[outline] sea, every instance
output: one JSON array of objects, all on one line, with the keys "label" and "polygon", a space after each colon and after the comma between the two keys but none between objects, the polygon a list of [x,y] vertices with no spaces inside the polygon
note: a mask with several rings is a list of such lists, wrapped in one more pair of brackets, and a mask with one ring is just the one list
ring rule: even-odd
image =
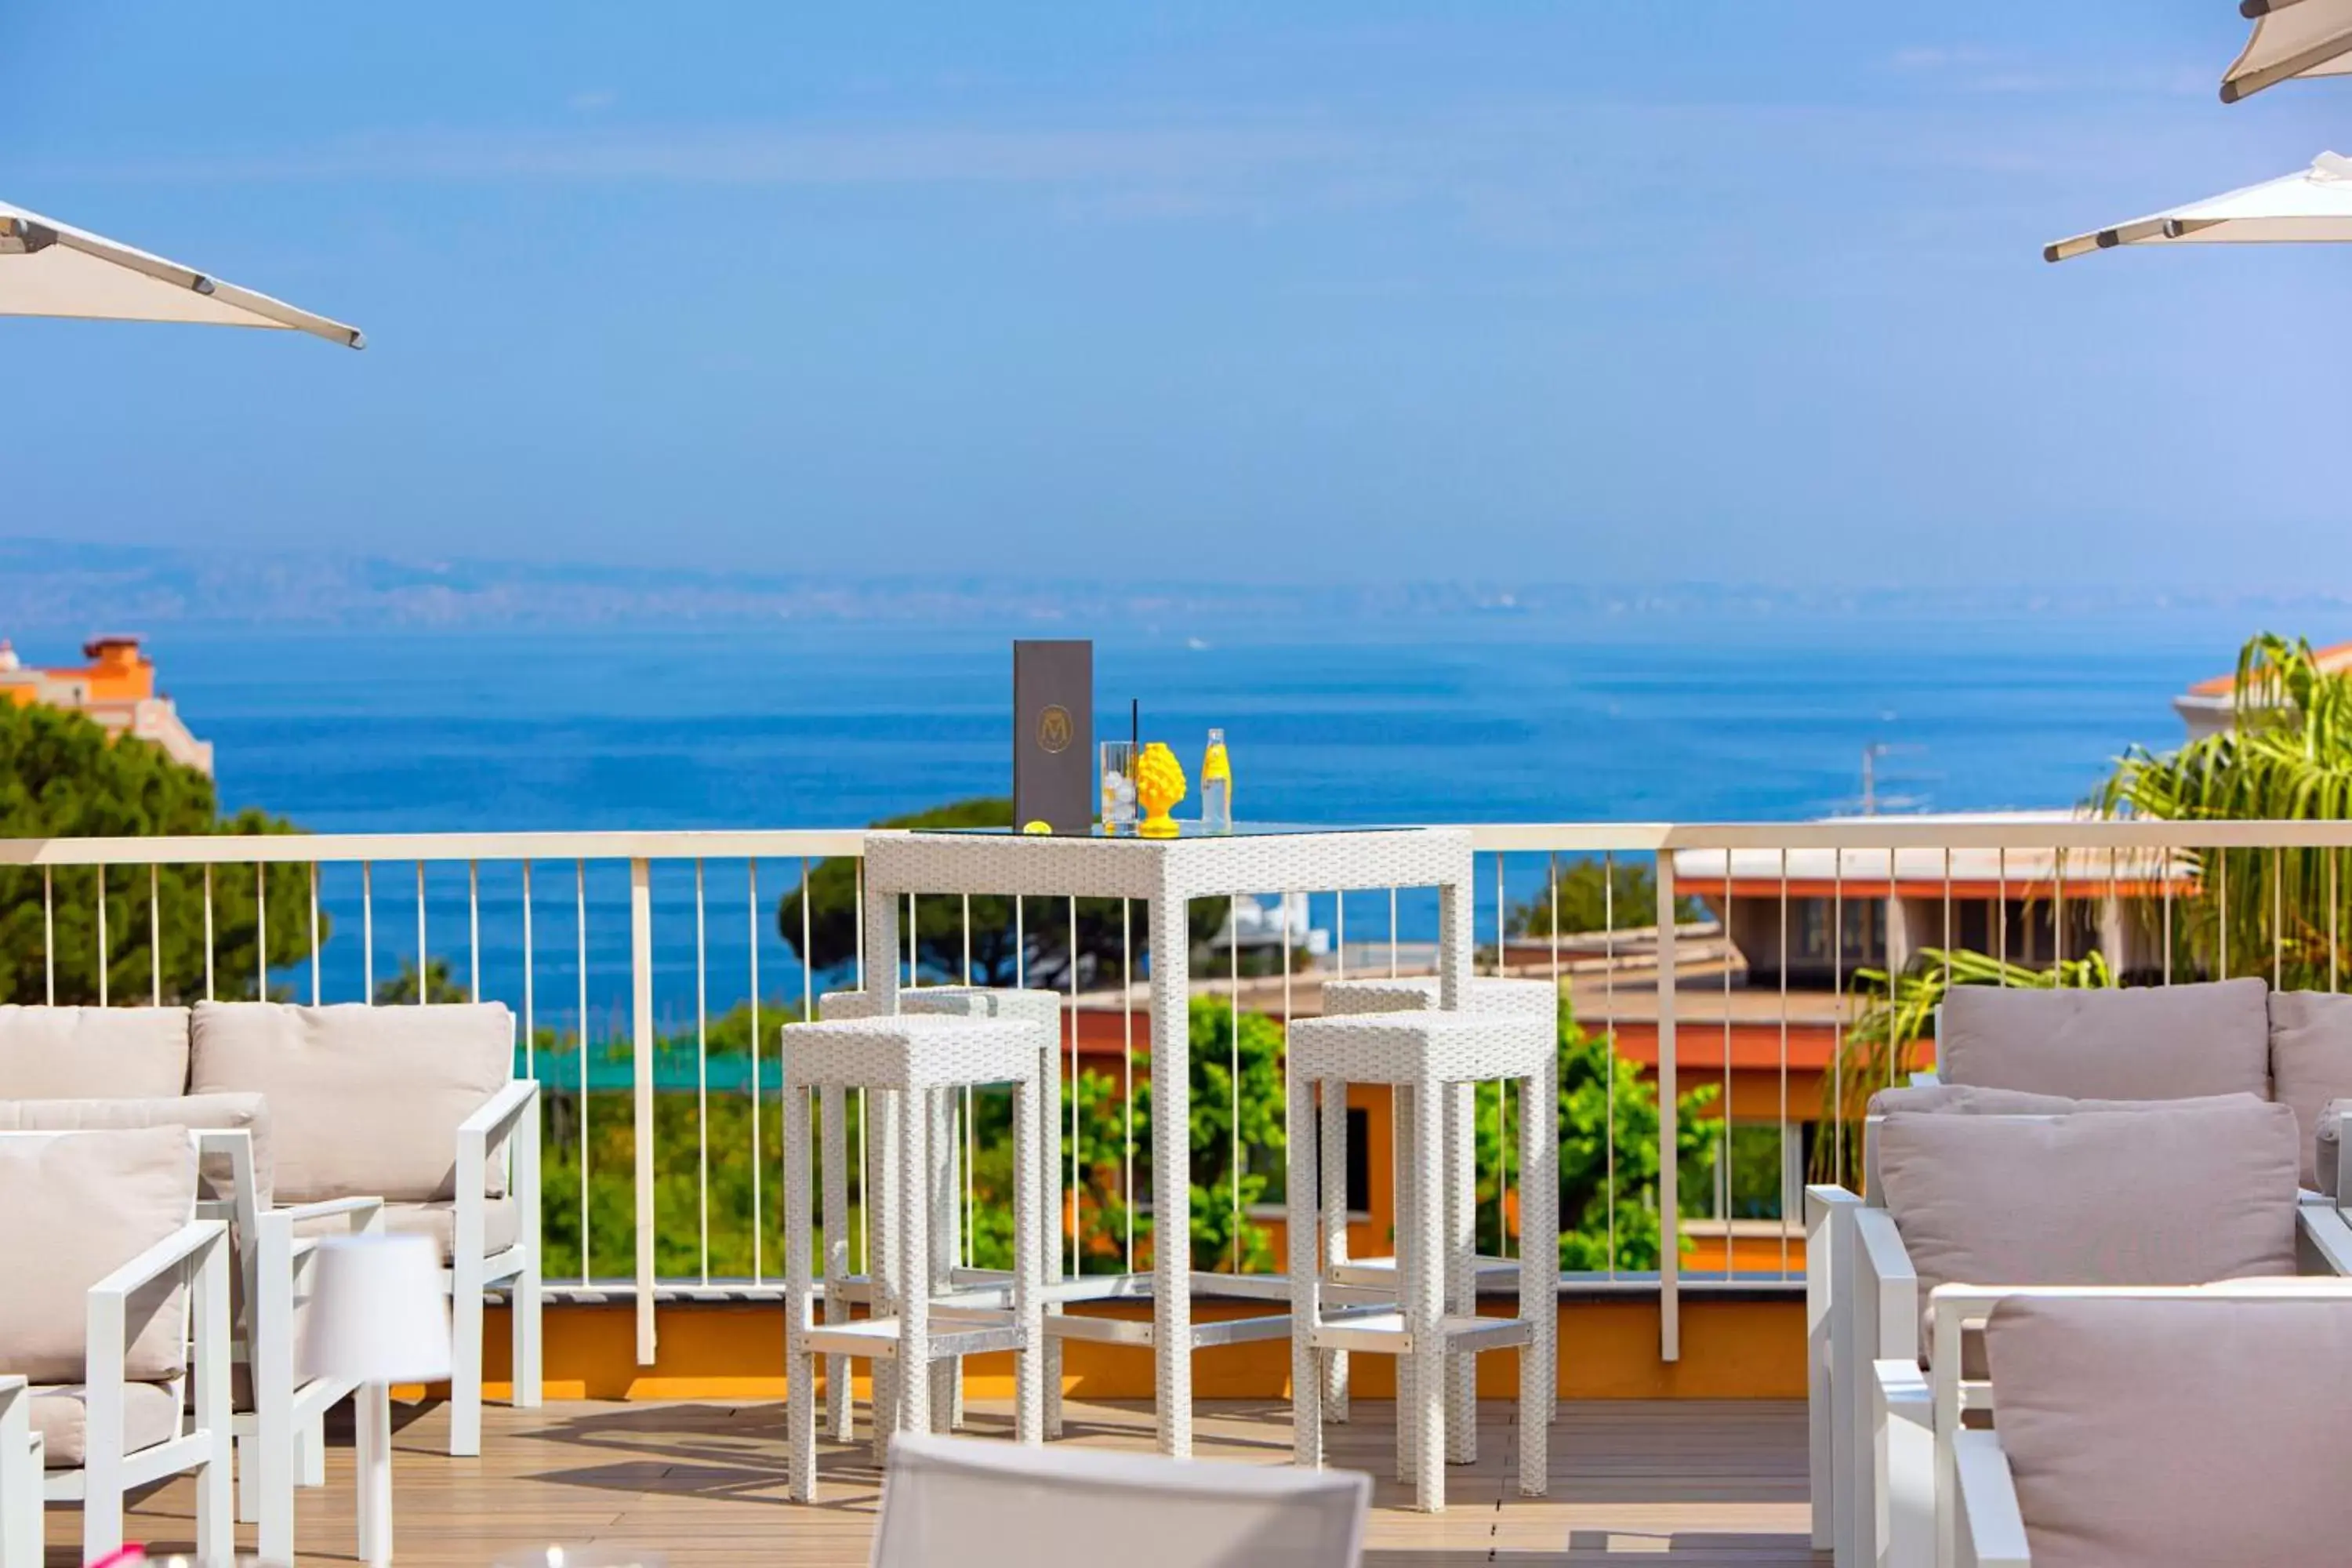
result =
[{"label": "sea", "polygon": [[[793,619],[751,624],[361,629],[180,625],[152,631],[151,648],[188,725],[214,743],[223,805],[262,807],[313,832],[840,827],[1009,788],[1011,639],[1023,635],[1094,638],[1098,729],[1124,735],[1134,701],[1145,738],[1168,740],[1191,767],[1212,724],[1227,731],[1242,816],[1328,823],[1790,820],[1862,811],[1866,753],[1874,809],[1888,812],[2063,807],[2084,798],[2127,747],[2177,745],[2183,732],[2169,700],[2191,680],[2228,669],[2242,639],[2259,629],[2327,634],[2229,607],[2147,605],[2099,612],[2052,608],[1960,615],[1769,606],[1657,612],[1189,617],[1186,624]],[[599,1037],[621,1031],[629,976],[625,868],[534,867],[530,946],[523,940],[520,868],[486,865],[480,872],[481,989],[520,1005],[527,977],[539,1022]],[[800,866],[706,867],[698,949],[693,867],[662,867],[656,882],[657,1010],[666,1028],[687,1027],[755,994],[784,1005],[844,977],[803,973],[772,911]],[[320,895],[334,929],[320,963],[321,995],[355,1000],[418,952],[415,868],[325,870]],[[477,953],[465,868],[435,867],[426,873],[425,947],[470,984]],[[1533,857],[1507,869],[1514,900],[1547,873]],[[1349,908],[1351,936],[1385,919],[1385,898]],[[272,976],[280,991],[308,995],[308,964]]]}]

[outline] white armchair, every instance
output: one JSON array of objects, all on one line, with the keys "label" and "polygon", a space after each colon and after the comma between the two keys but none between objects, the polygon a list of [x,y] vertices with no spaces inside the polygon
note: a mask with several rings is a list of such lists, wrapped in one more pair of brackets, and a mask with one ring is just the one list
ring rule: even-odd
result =
[{"label": "white armchair", "polygon": [[1356,1568],[1372,1487],[1363,1473],[1169,1459],[1152,1456],[1023,1447],[905,1432],[890,1447],[872,1561],[877,1568],[922,1568],[950,1562],[961,1568],[1096,1568],[1108,1553],[1126,1568]]},{"label": "white armchair", "polygon": [[[312,1485],[323,1480],[323,1459],[315,1436],[326,1410],[356,1390],[350,1384],[298,1380],[293,1370],[298,1310],[316,1239],[297,1229],[335,1224],[354,1232],[381,1230],[381,1199],[356,1196],[291,1206],[274,1205],[268,1110],[258,1094],[215,1094],[186,1097],[0,1100],[0,1131],[49,1133],[184,1126],[197,1145],[204,1174],[195,1215],[228,1222],[242,1304],[233,1339],[232,1360],[246,1370],[245,1384],[236,1389],[232,1425],[236,1438],[238,1518],[259,1525],[258,1550],[268,1561],[293,1560],[295,1488],[307,1468]],[[358,1428],[360,1448],[389,1450],[388,1416],[382,1413]],[[375,1521],[363,1506],[358,1521],[362,1559]]]},{"label": "white armchair", "polygon": [[2038,1284],[2194,1285],[2239,1277],[2338,1273],[2352,1264],[2352,1229],[2334,1208],[2296,1203],[2294,1118],[2288,1108],[2242,1099],[2207,1105],[2063,1117],[1897,1116],[1873,1129],[1868,1200],[1831,1189],[1811,1194],[1832,1235],[1822,1281],[1830,1295],[1828,1366],[1815,1385],[1827,1389],[1833,1506],[1830,1526],[1842,1563],[1906,1568],[1937,1560],[1935,1378],[1964,1376],[1976,1354],[1923,1342],[1927,1292],[1945,1282],[2002,1279]]},{"label": "white armchair", "polygon": [[[440,1250],[452,1299],[454,1346],[449,1450],[455,1456],[480,1452],[484,1300],[490,1286],[510,1285],[514,1405],[535,1408],[541,1394],[539,1102],[536,1083],[513,1079],[514,1018],[495,1004],[297,1006],[275,1003],[201,1004],[191,1018],[191,1085],[196,1092],[259,1092],[271,1107],[278,1197],[301,1206],[380,1194],[386,1232],[426,1236]],[[330,1209],[294,1222],[298,1237],[349,1229],[348,1215]],[[302,1479],[315,1480],[320,1464],[317,1442],[305,1438]]]},{"label": "white armchair", "polygon": [[[2337,1456],[2344,1405],[2352,1399],[2352,1283],[2262,1279],[2178,1289],[1938,1289],[1935,1300],[1938,1339],[1981,1332],[1990,1346],[1994,1373],[1977,1386],[1937,1384],[1941,1562],[1961,1568],[2031,1568],[2037,1534],[2045,1540],[2044,1561],[2126,1568],[2227,1562],[2240,1568],[2280,1568],[2339,1560],[2351,1520]],[[1994,1428],[1961,1425],[1963,1410],[1989,1412]]]},{"label": "white armchair", "polygon": [[[162,1127],[118,1131],[0,1134],[0,1255],[11,1259],[12,1289],[0,1294],[0,1362],[21,1368],[28,1381],[0,1424],[7,1435],[0,1461],[12,1501],[37,1441],[45,1501],[81,1503],[84,1563],[94,1563],[121,1548],[126,1494],[177,1473],[197,1479],[197,1554],[205,1561],[229,1561],[236,1540],[231,1489],[230,1258],[226,1221],[194,1218],[197,1154],[184,1130]],[[13,1555],[30,1539],[12,1505],[5,1537]],[[103,1258],[136,1248],[131,1258],[98,1275]],[[31,1434],[17,1439],[20,1415]]]}]

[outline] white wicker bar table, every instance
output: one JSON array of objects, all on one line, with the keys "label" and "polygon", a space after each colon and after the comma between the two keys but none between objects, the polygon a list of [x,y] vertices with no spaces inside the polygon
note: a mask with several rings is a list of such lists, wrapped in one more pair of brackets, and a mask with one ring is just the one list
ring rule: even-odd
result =
[{"label": "white wicker bar table", "polygon": [[[1469,833],[1460,828],[1334,828],[1242,825],[1228,834],[1191,836],[1184,837],[1028,835],[983,829],[876,831],[866,836],[865,951],[871,956],[900,953],[899,904],[908,894],[1121,899],[1144,902],[1150,959],[1150,1034],[1153,1088],[1152,1211],[1156,1238],[1151,1274],[1139,1278],[1092,1276],[1049,1288],[1049,1300],[1150,1297],[1154,1306],[1150,1328],[1068,1316],[1048,1325],[1056,1333],[1152,1346],[1160,1452],[1181,1458],[1192,1452],[1192,1352],[1206,1345],[1289,1335],[1288,1315],[1195,1326],[1191,1309],[1193,1294],[1238,1296],[1287,1307],[1287,1278],[1196,1273],[1190,1268],[1189,942],[1185,907],[1190,899],[1432,887],[1440,893],[1440,1006],[1457,1006],[1470,979],[1473,858]],[[895,1000],[901,981],[897,962],[870,963],[866,984],[882,1003]]]}]

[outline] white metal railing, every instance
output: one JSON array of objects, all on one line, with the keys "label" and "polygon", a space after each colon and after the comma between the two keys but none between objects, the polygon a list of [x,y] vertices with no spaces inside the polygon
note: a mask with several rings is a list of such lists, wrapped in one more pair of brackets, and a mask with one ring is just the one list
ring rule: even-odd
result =
[{"label": "white metal railing", "polygon": [[[2272,980],[2336,986],[2351,823],[2156,823],[2023,816],[1752,824],[1474,825],[1480,965],[1550,975],[1609,1047],[1600,1055],[1601,1146],[1578,1191],[1601,1194],[1575,1245],[1600,1261],[1575,1288],[1658,1292],[1664,1357],[1679,1354],[1679,1299],[1685,1289],[1796,1289],[1802,1279],[1800,1193],[1809,1162],[1843,1159],[1848,1113],[1853,968],[1881,968],[1923,948],[1965,946],[2032,968],[2099,953],[2148,982],[2229,973],[2256,952]],[[803,900],[799,931],[776,930],[777,897],[805,887],[820,861],[857,859],[865,836],[846,830],[0,839],[0,890],[42,900],[41,984],[16,1002],[82,999],[110,1005],[273,991],[317,1001],[374,1001],[384,980],[411,974],[424,1000],[442,959],[454,994],[508,1002],[521,1021],[521,1069],[545,1081],[562,1227],[577,1229],[578,1269],[549,1287],[634,1298],[641,1359],[653,1359],[659,1302],[676,1294],[772,1288],[776,1011],[806,1013],[824,986],[859,984],[873,955],[853,950],[824,973],[807,966],[814,917]],[[1312,921],[1337,935],[1329,978],[1383,948],[1391,972],[1435,931],[1434,900],[1405,891],[1316,900]],[[692,1101],[692,1215],[665,1212],[660,1111]],[[1288,1022],[1301,976],[1244,985],[1237,950],[1213,994]],[[1121,1016],[1116,1089],[1130,1108],[1140,1052],[1130,987],[1077,1000]],[[618,1157],[602,1134],[625,1134],[630,1237],[600,1232],[594,1194]],[[218,959],[239,928],[278,931],[290,896],[299,959],[272,963],[262,941],[235,975]],[[1579,866],[1598,868],[1599,925],[1568,933],[1549,919]],[[1076,907],[1038,899],[1015,910],[1014,980],[1040,934]],[[1507,1250],[1510,1171],[1482,1172],[1481,1221]],[[1122,1263],[1133,1260],[1137,1142],[1130,1113],[1113,1195],[1128,1208]],[[1654,1095],[1654,1144],[1624,1147],[1622,1096]],[[749,1224],[749,1268],[713,1268],[714,1232]],[[1697,1092],[1706,1124],[1724,1123],[1708,1148],[1687,1152],[1681,1096]],[[745,1052],[712,1051],[713,1016],[747,1009]],[[191,931],[202,941],[202,969],[167,973],[166,950]],[[2259,883],[2276,905],[2266,932],[2248,932],[2244,893]],[[748,1134],[714,1143],[714,1116],[732,1104],[748,1110]],[[1624,909],[1619,877],[1630,867],[1647,872],[1644,907]],[[1683,919],[1689,889],[1699,891],[1718,933]],[[1245,1148],[1228,1157],[1237,1239]],[[1121,921],[1120,973],[1134,973],[1134,921]],[[1635,1223],[1656,1227],[1655,1257],[1643,1262]],[[961,967],[971,972],[973,931],[965,901]],[[916,962],[915,984],[962,976]],[[1074,1070],[1083,1065],[1075,1015],[1067,1039]]]}]

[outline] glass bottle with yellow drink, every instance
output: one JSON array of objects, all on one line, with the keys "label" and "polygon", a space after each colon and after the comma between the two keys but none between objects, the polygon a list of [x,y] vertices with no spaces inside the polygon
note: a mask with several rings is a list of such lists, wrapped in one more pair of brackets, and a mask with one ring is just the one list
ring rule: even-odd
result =
[{"label": "glass bottle with yellow drink", "polygon": [[1209,731],[1206,750],[1201,772],[1202,831],[1210,833],[1226,833],[1234,829],[1233,783],[1223,730],[1213,728]]}]

